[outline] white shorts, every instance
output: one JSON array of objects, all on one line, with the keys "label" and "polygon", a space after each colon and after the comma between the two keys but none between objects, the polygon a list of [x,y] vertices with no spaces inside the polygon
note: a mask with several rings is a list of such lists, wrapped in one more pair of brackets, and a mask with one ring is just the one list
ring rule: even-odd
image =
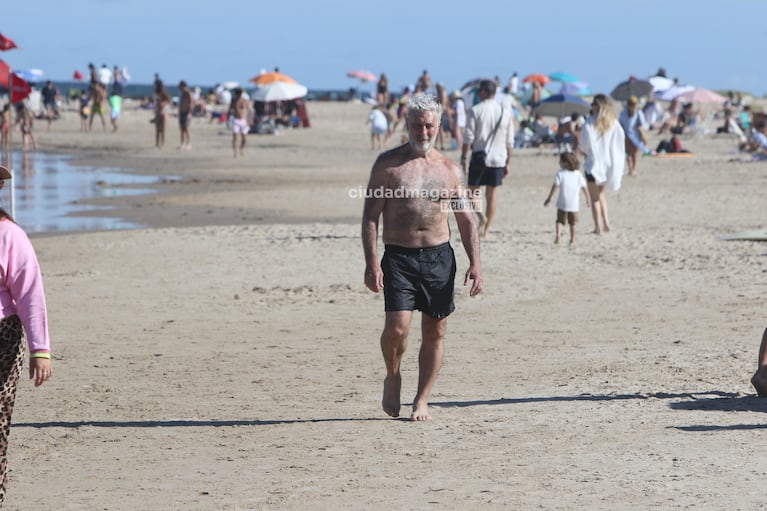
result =
[{"label": "white shorts", "polygon": [[234,118],[236,119],[232,119],[232,132],[235,134],[248,134],[250,126],[249,125],[247,119],[238,119]]}]

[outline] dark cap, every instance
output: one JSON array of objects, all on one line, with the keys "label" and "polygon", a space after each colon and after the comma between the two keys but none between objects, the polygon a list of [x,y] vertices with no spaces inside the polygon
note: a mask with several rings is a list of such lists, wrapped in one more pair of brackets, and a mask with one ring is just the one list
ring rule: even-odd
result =
[{"label": "dark cap", "polygon": [[13,178],[9,170],[4,166],[0,165],[0,180],[5,180]]}]

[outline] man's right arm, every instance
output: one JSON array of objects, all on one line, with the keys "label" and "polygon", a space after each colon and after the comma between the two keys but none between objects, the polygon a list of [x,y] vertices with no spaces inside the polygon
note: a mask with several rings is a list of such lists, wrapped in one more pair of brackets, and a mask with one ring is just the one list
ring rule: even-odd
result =
[{"label": "man's right arm", "polygon": [[386,199],[382,197],[375,197],[374,190],[383,189],[387,186],[388,176],[387,169],[382,166],[379,159],[373,166],[365,197],[361,230],[361,235],[365,259],[365,267],[364,282],[370,290],[377,293],[383,288],[383,273],[378,260],[377,249],[379,219],[384,209]]}]

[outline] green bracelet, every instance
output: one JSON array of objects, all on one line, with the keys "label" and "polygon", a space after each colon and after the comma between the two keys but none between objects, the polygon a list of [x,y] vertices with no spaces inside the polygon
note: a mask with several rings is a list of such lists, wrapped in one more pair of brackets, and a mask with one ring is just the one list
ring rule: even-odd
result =
[{"label": "green bracelet", "polygon": [[49,359],[51,358],[49,353],[43,352],[35,352],[37,353],[32,353],[30,354],[30,358],[38,358]]}]

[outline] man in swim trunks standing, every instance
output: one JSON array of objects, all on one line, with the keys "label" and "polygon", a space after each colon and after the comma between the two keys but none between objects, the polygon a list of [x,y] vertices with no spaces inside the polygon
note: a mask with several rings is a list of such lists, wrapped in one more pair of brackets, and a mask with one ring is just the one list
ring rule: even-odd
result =
[{"label": "man in swim trunks standing", "polygon": [[[393,418],[399,416],[401,383],[400,366],[406,347],[413,310],[421,310],[422,343],[419,356],[419,382],[410,419],[416,421],[429,420],[428,399],[442,363],[447,316],[454,310],[454,279],[457,265],[450,245],[449,212],[453,211],[470,267],[465,274],[464,285],[472,281],[470,296],[475,296],[482,290],[483,282],[481,271],[479,238],[461,169],[450,159],[433,148],[441,123],[442,107],[433,95],[423,94],[409,99],[406,121],[409,137],[408,143],[381,154],[372,168],[365,201],[362,224],[362,240],[366,263],[364,279],[366,286],[373,292],[384,290],[386,318],[380,342],[387,372],[384,384],[382,404],[384,411]],[[378,225],[383,214],[383,238],[385,252],[379,264],[377,252]]]},{"label": "man in swim trunks standing", "polygon": [[239,156],[243,156],[246,137],[249,132],[252,118],[252,110],[249,102],[243,95],[243,90],[235,87],[228,114],[231,120],[232,131],[233,135],[232,144],[235,159],[238,155],[237,139],[239,134],[240,138],[239,151]]},{"label": "man in swim trunks standing", "polygon": [[191,91],[186,82],[183,80],[179,82],[179,92],[178,117],[180,132],[180,149],[191,149],[190,132],[189,130],[194,102]]}]

